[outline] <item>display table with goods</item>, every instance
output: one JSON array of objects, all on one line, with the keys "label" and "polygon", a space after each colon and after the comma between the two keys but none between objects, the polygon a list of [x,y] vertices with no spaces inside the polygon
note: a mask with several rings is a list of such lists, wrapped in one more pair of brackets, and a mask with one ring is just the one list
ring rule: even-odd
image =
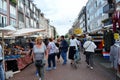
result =
[{"label": "display table with goods", "polygon": [[12,70],[13,72],[18,71],[23,69],[28,65],[31,63],[32,63],[32,59],[30,55],[26,53],[27,54],[23,53],[25,54],[21,54],[11,55],[5,56],[5,70],[8,71]]}]

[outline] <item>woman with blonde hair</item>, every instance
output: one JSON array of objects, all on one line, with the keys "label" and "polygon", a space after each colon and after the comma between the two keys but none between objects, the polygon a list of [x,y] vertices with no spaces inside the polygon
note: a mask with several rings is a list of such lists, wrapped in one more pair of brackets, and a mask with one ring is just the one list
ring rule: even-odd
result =
[{"label": "woman with blonde hair", "polygon": [[33,47],[33,54],[32,52],[33,59],[35,63],[36,68],[38,72],[40,78],[38,79],[40,80],[44,80],[44,70],[45,62],[45,58],[44,60],[45,54],[47,57],[47,49],[44,43],[43,44],[43,40],[42,37],[37,37],[35,41],[35,45]]}]

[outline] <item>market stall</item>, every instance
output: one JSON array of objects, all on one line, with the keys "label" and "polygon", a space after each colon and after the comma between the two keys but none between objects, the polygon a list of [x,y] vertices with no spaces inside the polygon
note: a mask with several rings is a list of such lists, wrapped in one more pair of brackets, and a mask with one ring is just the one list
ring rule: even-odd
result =
[{"label": "market stall", "polygon": [[31,56],[29,55],[12,55],[8,56],[5,56],[5,71],[10,71],[10,70],[14,72],[17,71],[24,69],[24,68],[33,62]]}]

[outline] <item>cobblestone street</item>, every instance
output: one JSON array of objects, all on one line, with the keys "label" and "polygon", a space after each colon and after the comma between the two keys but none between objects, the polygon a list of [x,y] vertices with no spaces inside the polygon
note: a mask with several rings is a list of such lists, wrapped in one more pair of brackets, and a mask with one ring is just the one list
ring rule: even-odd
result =
[{"label": "cobblestone street", "polygon": [[[57,68],[56,70],[46,71],[45,72],[45,80],[115,80],[115,75],[113,75],[106,70],[101,67],[95,63],[95,66],[93,70],[90,70],[90,69],[86,67],[85,59],[83,58],[86,56],[82,55],[82,59],[81,64],[80,64],[78,69],[74,69],[73,66],[72,68],[69,62],[68,63],[67,65],[62,65],[62,63],[61,65],[62,61],[61,59],[61,63],[57,63]],[[9,79],[10,80],[38,80],[38,78],[35,74],[35,68],[34,64],[32,64],[30,65],[19,73],[15,74],[13,78]]]}]

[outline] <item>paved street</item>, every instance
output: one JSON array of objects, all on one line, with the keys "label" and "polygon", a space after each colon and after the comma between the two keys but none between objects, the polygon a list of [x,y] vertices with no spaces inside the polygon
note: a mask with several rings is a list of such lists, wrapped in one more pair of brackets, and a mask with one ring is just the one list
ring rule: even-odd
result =
[{"label": "paved street", "polygon": [[[83,58],[86,56],[82,55],[82,60],[80,65],[78,69],[73,69],[73,66],[72,68],[69,62],[68,63],[68,64],[63,66],[62,64],[61,66],[62,61],[61,59],[61,63],[57,63],[57,68],[56,70],[48,71],[45,72],[45,80],[115,80],[115,75],[110,73],[110,72],[106,70],[102,67],[96,64],[98,63],[95,63],[95,65],[94,70],[90,70],[90,69],[86,67],[85,59]],[[30,65],[19,73],[15,74],[13,78],[9,79],[10,80],[38,80],[38,78],[35,74],[35,68],[34,64],[32,64]]]}]

